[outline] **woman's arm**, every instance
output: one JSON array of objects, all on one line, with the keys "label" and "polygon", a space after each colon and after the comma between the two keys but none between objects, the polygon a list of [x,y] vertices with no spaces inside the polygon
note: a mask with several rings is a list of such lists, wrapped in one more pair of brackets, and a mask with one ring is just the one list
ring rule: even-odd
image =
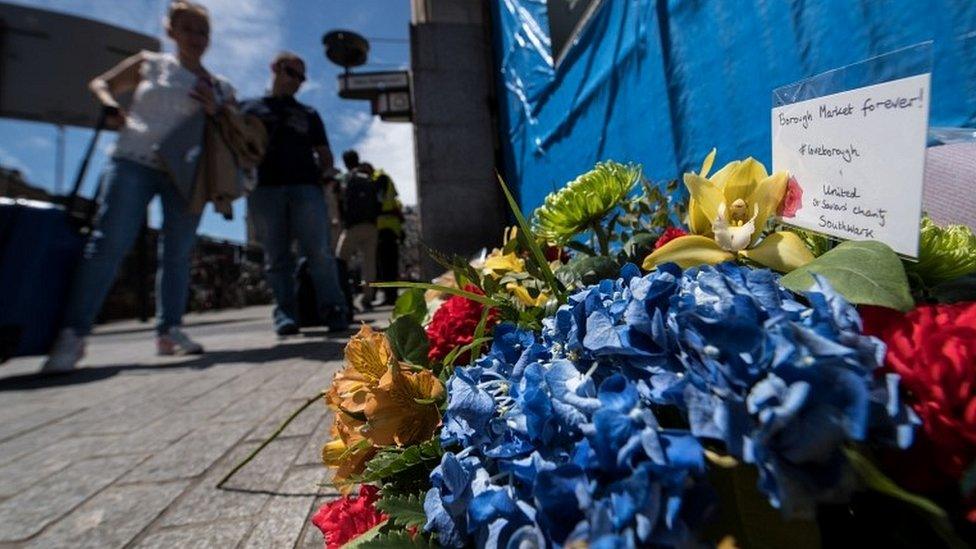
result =
[{"label": "woman's arm", "polygon": [[135,89],[141,79],[140,68],[145,57],[140,53],[126,59],[111,69],[91,80],[89,88],[103,106],[113,108],[117,111],[106,117],[106,126],[113,129],[119,128],[125,124],[125,114],[120,108],[115,95],[121,93]]}]

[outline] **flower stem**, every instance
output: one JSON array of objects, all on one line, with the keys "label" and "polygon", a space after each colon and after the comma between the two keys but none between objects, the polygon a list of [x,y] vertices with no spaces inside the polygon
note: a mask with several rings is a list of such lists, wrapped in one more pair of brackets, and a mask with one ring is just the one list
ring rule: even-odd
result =
[{"label": "flower stem", "polygon": [[610,250],[609,249],[609,239],[607,234],[604,230],[599,221],[597,221],[592,224],[592,228],[597,237],[599,244],[599,248],[601,255],[609,257]]},{"label": "flower stem", "polygon": [[216,488],[219,489],[227,482],[242,468],[251,461],[268,445],[280,435],[295,418],[312,404],[316,402],[326,394],[322,392],[309,399],[297,409],[278,427],[276,431],[272,434],[255,449],[244,459],[240,462],[217,483]]}]

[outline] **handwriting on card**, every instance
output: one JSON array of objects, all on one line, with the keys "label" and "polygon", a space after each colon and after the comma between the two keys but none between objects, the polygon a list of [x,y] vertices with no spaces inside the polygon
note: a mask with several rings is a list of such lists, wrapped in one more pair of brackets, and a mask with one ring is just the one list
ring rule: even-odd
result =
[{"label": "handwriting on card", "polygon": [[902,255],[914,257],[917,253],[920,210],[928,111],[929,75],[923,74],[776,107],[772,111],[773,169],[789,171],[802,190],[803,203],[793,217],[782,219],[785,223],[843,239],[883,241]]}]

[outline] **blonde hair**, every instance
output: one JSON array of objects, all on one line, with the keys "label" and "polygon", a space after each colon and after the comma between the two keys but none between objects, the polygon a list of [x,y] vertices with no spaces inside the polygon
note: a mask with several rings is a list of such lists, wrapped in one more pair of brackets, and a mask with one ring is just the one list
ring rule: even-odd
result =
[{"label": "blonde hair", "polygon": [[191,15],[201,17],[209,23],[209,10],[201,4],[187,0],[174,0],[170,3],[164,23],[166,28],[169,29],[171,25],[177,18]]}]

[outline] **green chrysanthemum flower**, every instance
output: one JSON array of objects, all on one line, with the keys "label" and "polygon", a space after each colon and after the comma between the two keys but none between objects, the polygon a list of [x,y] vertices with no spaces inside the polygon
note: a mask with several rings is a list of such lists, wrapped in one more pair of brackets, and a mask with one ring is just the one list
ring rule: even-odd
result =
[{"label": "green chrysanthemum flower", "polygon": [[575,236],[601,223],[602,219],[625,199],[640,179],[641,171],[639,166],[621,164],[610,161],[596,164],[594,169],[581,175],[560,190],[547,196],[544,204],[535,210],[533,218],[533,231],[548,241],[560,245],[564,244]]},{"label": "green chrysanthemum flower", "polygon": [[908,269],[922,279],[926,285],[931,286],[976,272],[976,236],[970,228],[963,225],[952,225],[941,227],[925,215],[922,220],[919,250],[919,260],[916,264],[907,263]]}]

